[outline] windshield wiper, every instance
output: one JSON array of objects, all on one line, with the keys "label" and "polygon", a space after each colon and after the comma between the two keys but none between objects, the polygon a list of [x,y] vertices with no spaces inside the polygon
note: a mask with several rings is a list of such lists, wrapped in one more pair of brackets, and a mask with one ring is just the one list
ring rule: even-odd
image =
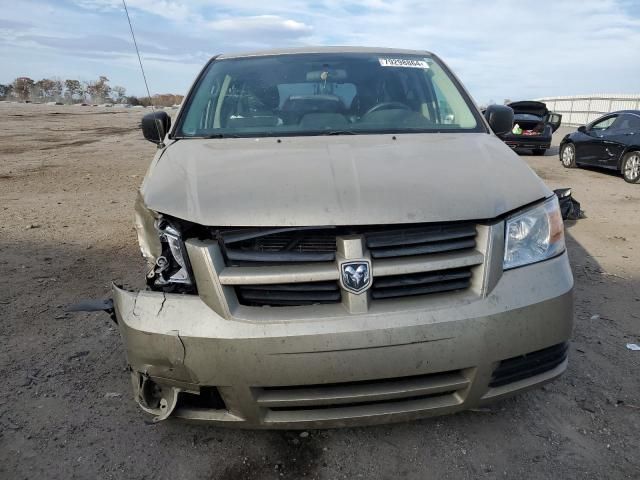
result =
[{"label": "windshield wiper", "polygon": [[357,135],[357,133],[353,131],[345,130],[335,130],[337,131],[333,131],[321,132],[320,135]]},{"label": "windshield wiper", "polygon": [[200,138],[212,139],[229,138],[239,138],[239,136],[231,134],[216,133],[212,133]]}]

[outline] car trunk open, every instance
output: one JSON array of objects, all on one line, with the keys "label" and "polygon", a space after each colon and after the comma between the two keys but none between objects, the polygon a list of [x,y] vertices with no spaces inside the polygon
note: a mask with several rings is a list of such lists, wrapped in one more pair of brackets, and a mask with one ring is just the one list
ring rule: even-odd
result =
[{"label": "car trunk open", "polygon": [[520,135],[538,135],[544,132],[545,123],[545,119],[541,117],[535,115],[525,114],[518,114],[514,116],[514,128],[511,133],[518,134],[515,128],[516,124],[521,131]]},{"label": "car trunk open", "polygon": [[[514,128],[516,123],[522,131],[521,135],[534,135],[544,133],[545,125],[549,124],[554,133],[560,125],[562,116],[558,114],[549,111],[545,103],[534,101],[520,101],[507,104],[514,110]],[[513,129],[512,134],[519,135]]]},{"label": "car trunk open", "polygon": [[531,101],[521,101],[519,102],[511,102],[508,106],[514,110],[514,128],[511,132],[516,135],[539,135],[543,133],[546,122],[547,116],[549,112],[545,104],[541,102]]}]

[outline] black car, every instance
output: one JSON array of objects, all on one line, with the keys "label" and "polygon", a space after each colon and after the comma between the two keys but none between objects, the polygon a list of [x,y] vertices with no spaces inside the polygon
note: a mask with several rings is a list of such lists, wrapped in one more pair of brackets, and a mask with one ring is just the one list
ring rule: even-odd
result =
[{"label": "black car", "polygon": [[507,104],[514,110],[514,124],[511,132],[501,135],[500,138],[513,149],[531,149],[534,155],[543,155],[548,148],[550,148],[553,133],[559,128],[562,116],[548,110],[545,103],[536,101],[520,101]]},{"label": "black car", "polygon": [[577,130],[565,136],[561,142],[559,153],[560,160],[565,167],[572,168],[581,165],[597,166],[615,170],[623,174],[625,181],[632,183],[640,183],[640,110],[625,110],[607,114],[585,126],[580,126]]}]

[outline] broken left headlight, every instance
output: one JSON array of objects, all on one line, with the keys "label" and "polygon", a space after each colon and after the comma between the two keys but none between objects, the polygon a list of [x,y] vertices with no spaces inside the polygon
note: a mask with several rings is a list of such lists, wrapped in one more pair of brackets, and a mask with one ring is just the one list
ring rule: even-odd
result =
[{"label": "broken left headlight", "polygon": [[194,284],[191,274],[191,270],[182,236],[178,228],[162,217],[155,221],[155,226],[158,233],[161,246],[161,254],[156,258],[155,263],[147,276],[147,282],[151,288],[171,292],[177,291],[184,292],[191,292],[195,290]]}]

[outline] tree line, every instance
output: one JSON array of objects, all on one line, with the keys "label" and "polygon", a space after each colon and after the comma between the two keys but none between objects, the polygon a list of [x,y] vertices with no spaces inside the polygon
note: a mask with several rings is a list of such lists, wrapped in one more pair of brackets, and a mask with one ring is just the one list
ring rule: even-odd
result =
[{"label": "tree line", "polygon": [[25,102],[61,102],[70,104],[79,103],[91,103],[95,104],[108,103],[116,103],[148,106],[152,104],[158,106],[170,106],[182,103],[183,95],[165,94],[155,95],[151,98],[147,97],[126,96],[126,87],[109,85],[109,79],[105,76],[100,76],[97,80],[83,81],[74,79],[46,78],[36,81],[28,77],[19,77],[9,84],[0,84],[0,100],[17,100]]}]

